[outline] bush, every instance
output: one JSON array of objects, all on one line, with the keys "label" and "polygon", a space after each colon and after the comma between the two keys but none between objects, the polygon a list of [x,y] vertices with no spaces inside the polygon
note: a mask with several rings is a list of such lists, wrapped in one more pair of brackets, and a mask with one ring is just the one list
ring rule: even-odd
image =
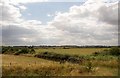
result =
[{"label": "bush", "polygon": [[33,54],[34,52],[35,54],[35,51],[32,47],[29,53]]},{"label": "bush", "polygon": [[7,46],[3,46],[2,49],[2,54],[12,54],[16,55],[23,54],[31,53],[31,54],[35,53],[35,52],[34,48],[22,47],[23,48],[19,47],[13,47]]},{"label": "bush", "polygon": [[20,55],[22,53],[18,52],[15,52],[14,55]]},{"label": "bush", "polygon": [[24,54],[31,53],[31,54],[35,53],[35,51],[32,47],[32,49],[27,48],[24,48],[20,49],[13,54],[15,55]]},{"label": "bush", "polygon": [[13,48],[15,47],[13,47],[7,46],[9,47],[5,46],[7,47],[2,47],[2,54],[5,54],[3,53],[8,54],[12,54],[17,50]]},{"label": "bush", "polygon": [[94,52],[93,55],[104,55],[102,56],[106,55],[110,55],[119,56],[120,55],[120,51],[119,47],[111,47],[113,48],[103,50],[102,52]]},{"label": "bush", "polygon": [[99,52],[94,52],[93,55],[99,55],[101,53]]},{"label": "bush", "polygon": [[20,53],[25,53],[23,54],[29,53],[30,50],[28,48],[25,48],[21,49]]},{"label": "bush", "polygon": [[92,62],[90,61],[88,61],[85,66],[87,71],[90,72],[92,71],[93,67]]},{"label": "bush", "polygon": [[2,54],[8,51],[8,48],[4,47],[2,47]]},{"label": "bush", "polygon": [[116,56],[120,55],[120,49],[117,47],[112,47],[109,51],[110,55],[116,55]]},{"label": "bush", "polygon": [[73,63],[80,63],[81,61],[83,59],[78,56],[71,55],[67,55],[59,54],[51,52],[41,52],[43,53],[36,54],[35,57],[42,58],[50,60],[58,61],[62,62],[65,61],[63,62],[67,61]]}]

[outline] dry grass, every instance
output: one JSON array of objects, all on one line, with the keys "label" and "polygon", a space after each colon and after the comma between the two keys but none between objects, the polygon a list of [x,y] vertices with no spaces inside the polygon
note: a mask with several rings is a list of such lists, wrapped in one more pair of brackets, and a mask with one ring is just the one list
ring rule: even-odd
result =
[{"label": "dry grass", "polygon": [[2,71],[3,76],[116,76],[118,71],[117,72],[117,68],[116,66],[118,65],[116,60],[114,59],[110,61],[106,60],[108,61],[104,61],[102,60],[103,61],[92,60],[92,68],[90,72],[88,72],[87,65],[86,66],[87,61],[82,64],[74,64],[66,62],[67,63],[59,64],[59,62],[50,61],[46,60],[33,57],[21,56],[7,55],[3,55],[2,57],[3,61],[2,65],[3,73]]}]

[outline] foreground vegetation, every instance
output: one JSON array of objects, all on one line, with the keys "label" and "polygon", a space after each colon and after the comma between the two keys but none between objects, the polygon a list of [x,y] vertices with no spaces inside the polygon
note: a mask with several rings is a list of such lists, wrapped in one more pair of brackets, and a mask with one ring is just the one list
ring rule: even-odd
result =
[{"label": "foreground vegetation", "polygon": [[[120,49],[117,47],[103,49],[103,48],[95,48],[94,52],[93,50],[93,47],[91,53],[87,50],[92,48],[86,48],[85,47],[83,51],[83,48],[70,48],[79,51],[78,49],[79,49],[83,52],[88,51],[88,53],[89,54],[84,55],[80,52],[76,52],[80,54],[72,54],[68,53],[71,52],[70,49],[61,49],[61,52],[63,53],[59,53],[60,51],[60,49],[59,48],[59,52],[56,52],[56,48],[55,47],[54,52],[51,51],[51,47],[49,52],[48,50],[50,49],[46,49],[48,51],[43,51],[45,49],[41,49],[42,51],[38,52],[40,49],[28,48],[12,48],[11,50],[10,46],[8,49],[4,48],[2,56],[3,61],[2,66],[3,73],[2,71],[3,76],[117,76],[118,74],[118,58],[120,54]],[[67,52],[64,54],[62,51],[64,50],[65,52],[66,50],[69,51],[67,54]],[[97,49],[99,50],[96,50]]]},{"label": "foreground vegetation", "polygon": [[[97,60],[85,61],[81,64],[75,64],[67,62],[63,63],[60,64],[59,62],[51,61],[46,60],[32,57],[21,56],[7,55],[3,55],[3,63],[2,67],[3,73],[2,71],[4,77],[5,76],[85,76],[83,75],[90,76],[116,76],[118,71],[117,72],[117,67],[118,63],[116,59],[118,58],[114,58],[114,57],[109,60],[105,60],[103,59],[99,61],[96,59]],[[104,70],[104,74],[103,72]]]}]

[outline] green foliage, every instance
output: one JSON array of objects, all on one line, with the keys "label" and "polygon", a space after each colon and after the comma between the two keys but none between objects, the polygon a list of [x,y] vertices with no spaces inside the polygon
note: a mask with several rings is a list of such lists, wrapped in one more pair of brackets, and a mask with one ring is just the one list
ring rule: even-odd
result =
[{"label": "green foliage", "polygon": [[98,52],[94,52],[93,55],[104,55],[102,56],[107,55],[119,56],[120,54],[120,48],[118,47],[111,47],[113,48],[102,50],[104,51]]},{"label": "green foliage", "polygon": [[14,55],[27,54],[31,54],[35,53],[35,51],[32,47],[32,49],[27,48],[23,48],[21,49],[20,49],[14,53]]},{"label": "green foliage", "polygon": [[8,48],[4,47],[2,47],[2,54],[6,52],[7,50],[8,52]]},{"label": "green foliage", "polygon": [[33,53],[31,54],[35,53],[35,50],[33,48],[31,48],[30,53]]},{"label": "green foliage", "polygon": [[13,47],[7,46],[9,47],[2,47],[2,54],[5,54],[3,53],[8,54],[12,54],[16,51],[19,50]]},{"label": "green foliage", "polygon": [[109,51],[111,56],[112,55],[116,55],[116,56],[120,55],[120,49],[117,47],[112,47]]},{"label": "green foliage", "polygon": [[14,53],[14,55],[20,55],[22,52],[20,48],[19,50]]},{"label": "green foliage", "polygon": [[29,47],[21,47],[23,48],[17,47],[13,47],[7,46],[9,47],[5,46],[7,47],[2,47],[2,54],[12,54],[16,55],[23,54],[31,54],[35,53],[35,51],[33,47],[27,48]]},{"label": "green foliage", "polygon": [[35,55],[35,57],[42,58],[50,60],[58,61],[62,62],[69,61],[67,62],[78,63],[82,63],[80,62],[84,59],[78,56],[72,55],[67,55],[59,54],[51,52],[42,52],[40,53]]},{"label": "green foliage", "polygon": [[15,55],[25,54],[29,53],[30,50],[27,48],[24,48],[20,49],[13,54]]},{"label": "green foliage", "polygon": [[25,53],[23,54],[29,53],[29,49],[28,48],[25,48],[21,49],[20,53]]},{"label": "green foliage", "polygon": [[92,62],[90,61],[88,61],[85,66],[86,70],[89,72],[91,72],[93,68]]}]

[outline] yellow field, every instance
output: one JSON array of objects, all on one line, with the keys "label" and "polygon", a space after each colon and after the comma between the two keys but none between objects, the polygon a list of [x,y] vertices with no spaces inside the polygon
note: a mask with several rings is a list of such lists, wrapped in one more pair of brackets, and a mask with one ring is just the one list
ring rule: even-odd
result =
[{"label": "yellow field", "polygon": [[102,51],[100,50],[109,49],[107,48],[74,48],[66,49],[58,48],[52,49],[54,48],[49,48],[47,49],[36,49],[37,54],[38,53],[41,52],[45,52],[45,51],[49,52],[53,52],[61,54],[65,54],[76,55],[89,55],[95,52]]},{"label": "yellow field", "polygon": [[32,57],[22,56],[8,55],[2,55],[2,65],[4,66],[8,66],[8,65],[12,66],[21,65],[28,66],[32,64],[35,65],[41,64],[42,66],[42,64],[46,64],[46,62],[49,64],[54,64],[55,62],[42,59]]},{"label": "yellow field", "polygon": [[66,63],[61,64],[58,62],[45,60],[43,59],[32,57],[23,56],[7,55],[2,55],[2,62],[3,76],[23,76],[21,75],[26,76],[116,76],[118,71],[117,68],[117,61],[118,60],[114,59],[107,61],[98,61],[96,60],[92,61],[92,66],[93,64],[92,69],[93,67],[92,72],[88,72],[86,62],[83,64],[74,64],[66,62]]}]

